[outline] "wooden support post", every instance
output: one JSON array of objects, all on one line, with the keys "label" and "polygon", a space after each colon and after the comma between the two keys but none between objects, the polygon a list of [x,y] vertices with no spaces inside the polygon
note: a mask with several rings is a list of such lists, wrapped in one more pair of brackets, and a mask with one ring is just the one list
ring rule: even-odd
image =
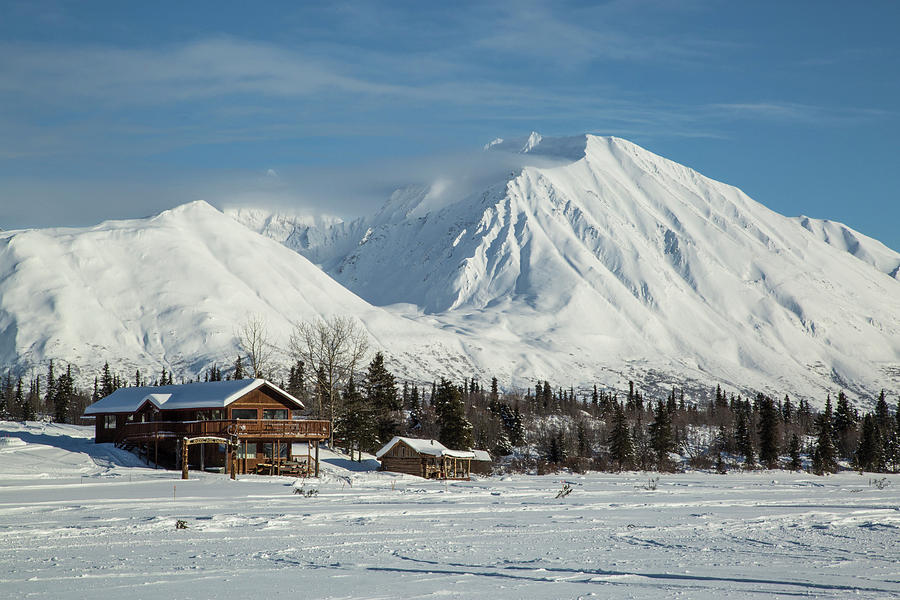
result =
[{"label": "wooden support post", "polygon": [[182,479],[187,481],[188,477],[188,451],[189,445],[187,444],[185,439],[181,439],[182,453],[181,451],[182,459]]},{"label": "wooden support post", "polygon": [[319,477],[319,442],[317,439],[315,442],[315,477]]}]

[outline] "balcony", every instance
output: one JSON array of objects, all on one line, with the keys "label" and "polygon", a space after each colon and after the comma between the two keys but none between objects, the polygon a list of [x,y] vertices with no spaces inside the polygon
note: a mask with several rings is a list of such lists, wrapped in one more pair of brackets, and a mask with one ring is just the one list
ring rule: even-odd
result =
[{"label": "balcony", "polygon": [[224,437],[236,436],[239,440],[250,439],[311,440],[324,440],[330,436],[330,422],[323,420],[270,420],[266,419],[252,420],[233,420],[165,421],[155,421],[132,423],[127,423],[116,434],[117,443],[165,438]]}]

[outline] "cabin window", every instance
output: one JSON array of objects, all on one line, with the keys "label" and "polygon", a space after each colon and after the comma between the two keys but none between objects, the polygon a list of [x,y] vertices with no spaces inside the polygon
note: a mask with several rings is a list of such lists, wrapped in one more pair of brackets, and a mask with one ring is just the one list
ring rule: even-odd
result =
[{"label": "cabin window", "polygon": [[255,420],[259,417],[256,409],[232,409],[231,414],[233,419],[248,419]]},{"label": "cabin window", "polygon": [[107,429],[115,429],[117,425],[116,415],[104,415],[104,427]]},{"label": "cabin window", "polygon": [[263,409],[263,419],[270,420],[288,420],[288,409]]},{"label": "cabin window", "polygon": [[211,419],[214,420],[222,420],[225,418],[224,415],[224,410],[220,409],[215,409],[211,411]]}]

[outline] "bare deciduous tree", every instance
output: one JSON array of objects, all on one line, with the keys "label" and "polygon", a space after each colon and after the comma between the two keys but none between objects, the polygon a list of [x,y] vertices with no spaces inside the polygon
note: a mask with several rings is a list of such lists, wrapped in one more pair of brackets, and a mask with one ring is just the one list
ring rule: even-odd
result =
[{"label": "bare deciduous tree", "polygon": [[253,314],[248,317],[239,327],[235,333],[240,348],[247,355],[254,378],[262,377],[266,373],[274,349],[269,340],[268,330],[264,318],[257,314]]},{"label": "bare deciduous tree", "polygon": [[[293,357],[309,365],[308,375],[314,384],[324,388],[317,396],[317,417],[327,414],[332,426],[330,443],[333,448],[333,430],[336,406],[339,396],[338,392],[345,384],[356,368],[362,361],[368,349],[368,336],[357,320],[347,316],[333,316],[326,319],[318,318],[313,321],[297,323],[290,339],[290,350]],[[328,406],[322,407],[323,394]]]}]

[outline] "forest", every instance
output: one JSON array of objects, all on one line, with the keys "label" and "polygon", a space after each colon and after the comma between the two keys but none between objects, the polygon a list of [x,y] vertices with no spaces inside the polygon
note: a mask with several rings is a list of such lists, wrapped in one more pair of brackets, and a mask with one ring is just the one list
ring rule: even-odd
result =
[{"label": "forest", "polygon": [[[521,472],[645,470],[649,471],[758,469],[802,469],[821,475],[847,468],[870,472],[893,473],[900,471],[900,399],[891,411],[885,391],[881,392],[872,411],[861,413],[842,391],[827,397],[821,411],[802,399],[795,402],[788,394],[777,400],[763,394],[747,397],[711,385],[709,399],[687,398],[683,389],[673,388],[666,398],[646,398],[639,382],[630,381],[627,389],[576,389],[538,380],[524,390],[501,390],[496,377],[485,383],[473,377],[455,383],[443,378],[429,383],[400,381],[386,368],[383,354],[378,351],[365,368],[352,370],[344,380],[329,379],[323,366],[311,371],[299,359],[286,370],[287,378],[269,379],[305,403],[308,417],[333,419],[336,445],[360,459],[362,453],[372,453],[396,435],[436,439],[452,449],[487,449],[494,458],[496,470]],[[95,377],[92,389],[80,389],[75,383],[72,364],[59,371],[51,360],[44,374],[34,374],[26,380],[7,369],[0,380],[0,418],[10,420],[47,420],[79,424],[85,407],[121,387],[175,385],[175,376],[164,369],[151,378],[136,370],[130,377],[119,373],[107,363]],[[265,376],[248,368],[240,355],[232,364],[208,368],[201,381]],[[192,383],[195,379],[179,379],[177,383]]]}]

